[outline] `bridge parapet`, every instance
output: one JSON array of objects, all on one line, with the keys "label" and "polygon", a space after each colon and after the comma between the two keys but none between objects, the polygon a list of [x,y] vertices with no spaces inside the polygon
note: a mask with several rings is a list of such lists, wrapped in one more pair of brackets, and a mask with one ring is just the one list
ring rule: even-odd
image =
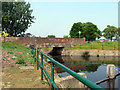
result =
[{"label": "bridge parapet", "polygon": [[46,46],[53,45],[66,45],[69,44],[67,45],[72,44],[80,44],[85,43],[85,38],[47,38],[33,37],[7,37],[6,36],[5,41],[3,37],[0,38],[1,40],[1,42],[7,41],[6,42],[10,41],[19,43],[25,45],[48,45]]},{"label": "bridge parapet", "polygon": [[39,48],[37,47],[42,48],[47,48],[60,47],[69,48],[73,45],[69,44],[41,44],[39,45],[35,45],[36,48]]}]

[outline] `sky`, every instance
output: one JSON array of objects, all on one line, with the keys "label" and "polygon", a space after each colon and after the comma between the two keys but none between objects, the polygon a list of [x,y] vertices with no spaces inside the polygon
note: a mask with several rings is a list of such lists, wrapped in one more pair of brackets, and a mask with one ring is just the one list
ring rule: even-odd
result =
[{"label": "sky", "polygon": [[96,25],[97,25],[98,29],[99,29],[102,31],[108,26],[106,25],[110,25],[118,27],[118,4],[117,0],[114,0],[114,3],[112,0],[104,2],[105,1],[99,2],[95,2],[95,0],[91,1],[88,2],[88,1],[81,2],[76,0],[74,1],[68,1],[64,2],[65,0],[61,2],[62,1],[57,2],[54,0],[49,1],[49,2],[46,0],[43,2],[44,1],[39,1],[35,0],[34,2],[30,2],[31,6],[31,9],[33,9],[33,11],[32,15],[35,16],[36,19],[34,21],[36,22],[31,25],[26,32],[27,33],[31,33],[36,36],[45,37],[46,37],[49,35],[54,35],[57,37],[61,37],[61,38],[65,35],[69,35],[69,33],[73,24],[79,22],[85,23],[87,22],[91,22]]}]

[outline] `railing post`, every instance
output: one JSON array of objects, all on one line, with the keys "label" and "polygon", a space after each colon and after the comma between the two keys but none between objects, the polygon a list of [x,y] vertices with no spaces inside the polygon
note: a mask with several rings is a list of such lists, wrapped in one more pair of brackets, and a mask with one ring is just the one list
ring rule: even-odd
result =
[{"label": "railing post", "polygon": [[39,53],[37,49],[37,70],[39,70],[39,61],[38,63],[39,57]]},{"label": "railing post", "polygon": [[43,80],[43,54],[41,52],[41,80]]},{"label": "railing post", "polygon": [[35,61],[36,63],[36,47],[34,50],[34,55]]},{"label": "railing post", "polygon": [[103,49],[103,43],[102,45],[102,51]]},{"label": "railing post", "polygon": [[91,48],[92,50],[92,46],[91,44]]},{"label": "railing post", "polygon": [[80,45],[80,50],[81,48],[81,43]]},{"label": "railing post", "polygon": [[[54,83],[54,64],[55,63],[51,62],[51,79]],[[54,88],[51,84],[51,90],[54,90]]]},{"label": "railing post", "polygon": [[114,51],[116,47],[115,46],[114,44]]}]

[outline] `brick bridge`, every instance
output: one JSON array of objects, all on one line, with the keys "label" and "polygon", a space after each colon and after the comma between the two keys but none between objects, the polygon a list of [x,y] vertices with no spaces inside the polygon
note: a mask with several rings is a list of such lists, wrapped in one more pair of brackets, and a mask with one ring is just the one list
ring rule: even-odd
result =
[{"label": "brick bridge", "polygon": [[[18,43],[24,45],[39,45],[45,47],[43,46],[53,47],[57,47],[61,45],[65,45],[76,44],[80,44],[85,43],[85,38],[79,38],[81,39],[77,38],[48,38],[34,37],[6,37],[5,40],[6,42],[10,41]],[[0,41],[1,42],[5,41],[4,40],[3,36]]]},{"label": "brick bridge", "polygon": [[32,45],[33,45],[37,48],[38,46],[39,48],[42,47],[40,48],[47,47],[52,47],[53,48],[52,51],[51,50],[49,54],[54,55],[60,55],[63,49],[64,48],[68,48],[72,45],[70,44],[80,44],[85,43],[85,38],[79,38],[81,39],[77,38],[47,38],[33,37],[6,37],[5,40],[2,36],[2,38],[0,38],[1,39],[0,42],[4,42],[2,41],[9,42],[10,41],[18,43],[24,45],[29,45],[27,46]]}]

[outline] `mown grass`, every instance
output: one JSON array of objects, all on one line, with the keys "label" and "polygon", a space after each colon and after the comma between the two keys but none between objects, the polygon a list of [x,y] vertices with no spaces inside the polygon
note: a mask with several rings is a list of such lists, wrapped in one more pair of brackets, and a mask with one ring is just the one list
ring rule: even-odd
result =
[{"label": "mown grass", "polygon": [[[32,64],[33,62],[34,64],[34,59],[32,57],[31,51],[29,47],[27,46],[21,45],[17,43],[13,42],[2,42],[2,50],[4,50],[11,54],[12,54],[17,57],[17,59],[16,63],[21,64],[25,64],[25,62],[28,62]],[[22,62],[21,63],[21,61],[22,61]]]},{"label": "mown grass", "polygon": [[76,44],[72,45],[70,49],[91,49],[104,50],[118,50],[119,49],[118,46],[118,42],[116,41],[113,42],[109,41],[99,42],[101,41],[95,41],[93,42],[87,42],[83,44]]}]

